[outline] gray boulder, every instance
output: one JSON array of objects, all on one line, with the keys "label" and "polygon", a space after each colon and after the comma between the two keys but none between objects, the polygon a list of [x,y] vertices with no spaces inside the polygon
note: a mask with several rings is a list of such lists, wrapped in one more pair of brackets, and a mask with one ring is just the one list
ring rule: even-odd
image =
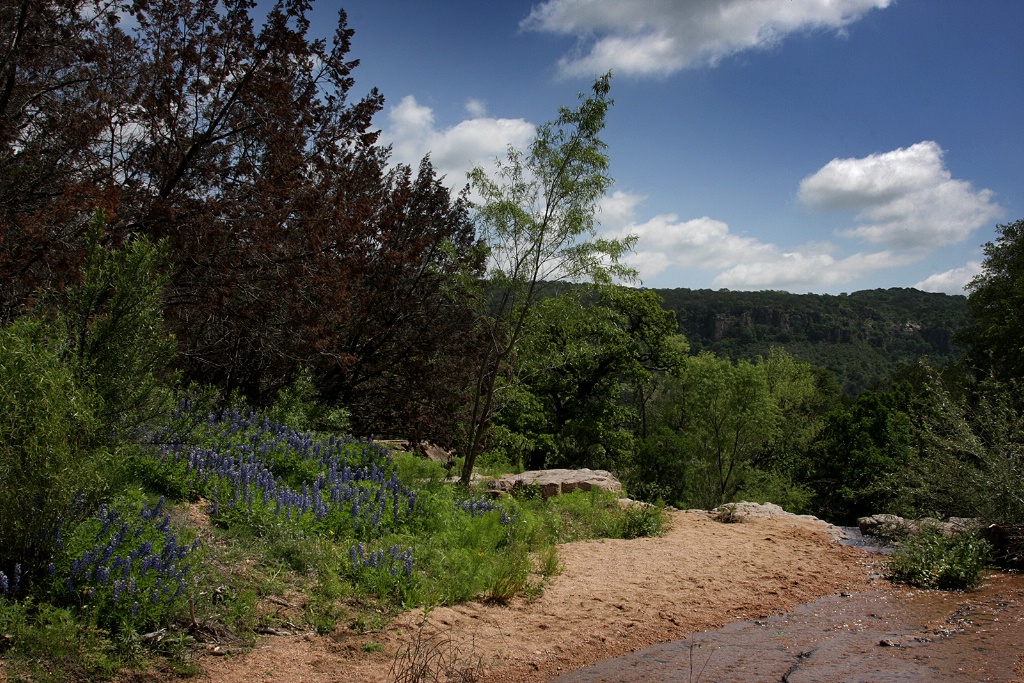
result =
[{"label": "gray boulder", "polygon": [[586,491],[594,488],[617,493],[622,491],[622,485],[610,472],[602,470],[583,469],[555,469],[531,471],[504,476],[489,483],[491,490],[507,493],[513,493],[531,487],[536,487],[544,498],[560,495],[579,490]]}]

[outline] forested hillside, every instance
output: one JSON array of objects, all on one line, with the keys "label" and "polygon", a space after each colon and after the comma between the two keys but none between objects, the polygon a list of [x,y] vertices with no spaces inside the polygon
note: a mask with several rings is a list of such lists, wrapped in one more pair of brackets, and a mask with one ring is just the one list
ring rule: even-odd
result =
[{"label": "forested hillside", "polygon": [[966,297],[924,292],[906,287],[863,291],[840,295],[794,294],[778,291],[744,292],[724,290],[655,289],[664,301],[664,307],[676,313],[680,328],[694,352],[709,351],[734,359],[750,359],[766,354],[772,346],[782,346],[795,357],[835,372],[845,393],[855,395],[887,378],[899,364],[914,363],[925,356],[938,366],[963,355],[953,342],[953,335],[969,323]]}]

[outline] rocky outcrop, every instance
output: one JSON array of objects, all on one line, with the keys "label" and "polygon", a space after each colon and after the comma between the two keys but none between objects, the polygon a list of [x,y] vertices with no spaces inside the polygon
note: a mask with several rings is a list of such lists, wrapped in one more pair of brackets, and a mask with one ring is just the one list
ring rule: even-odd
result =
[{"label": "rocky outcrop", "polygon": [[929,518],[917,520],[909,520],[899,516],[890,514],[878,514],[870,516],[858,518],[858,526],[861,533],[888,541],[899,540],[919,532],[922,527],[938,528],[945,534],[950,535],[970,529],[978,529],[980,524],[977,519],[969,518],[950,517],[947,521]]},{"label": "rocky outcrop", "polygon": [[781,507],[770,502],[762,504],[744,501],[724,504],[711,511],[711,515],[714,520],[726,523],[733,523],[776,518],[791,515]]},{"label": "rocky outcrop", "polygon": [[523,472],[519,474],[504,476],[489,483],[491,490],[498,492],[513,493],[535,487],[545,499],[579,490],[588,491],[594,488],[617,493],[622,491],[622,484],[609,471],[584,469],[552,469]]},{"label": "rocky outcrop", "polygon": [[857,519],[858,527],[861,533],[867,536],[871,536],[888,541],[905,538],[915,530],[911,523],[902,517],[890,514],[877,514]]}]

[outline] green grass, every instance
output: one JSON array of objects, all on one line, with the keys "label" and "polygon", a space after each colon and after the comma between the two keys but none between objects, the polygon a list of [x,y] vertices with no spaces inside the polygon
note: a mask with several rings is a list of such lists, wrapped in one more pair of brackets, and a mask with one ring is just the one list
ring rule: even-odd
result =
[{"label": "green grass", "polygon": [[[229,419],[214,422],[193,414],[177,414],[159,434],[164,441],[180,441],[179,451],[137,450],[125,464],[129,486],[110,500],[118,516],[90,517],[63,530],[67,543],[46,581],[36,583],[25,595],[0,597],[0,649],[12,680],[37,681],[107,680],[123,668],[155,667],[187,676],[197,670],[190,654],[193,647],[212,640],[233,647],[250,647],[259,627],[308,628],[324,634],[340,627],[373,634],[401,610],[475,600],[506,603],[519,597],[534,599],[561,568],[556,544],[596,537],[628,538],[661,532],[662,512],[656,507],[621,508],[613,495],[596,491],[575,493],[546,500],[539,496],[492,498],[447,482],[443,466],[405,454],[391,456],[363,443],[270,427],[260,418],[237,412]],[[63,588],[76,560],[106,567],[114,560],[96,559],[123,519],[134,541],[122,543],[125,554],[150,539],[155,550],[175,539],[181,547],[199,540],[188,556],[187,588],[181,597],[150,608],[147,602],[135,612],[98,573],[90,575],[87,594],[67,594]],[[333,446],[350,469],[365,468],[367,477],[352,485],[360,502],[333,503],[322,509],[282,506],[272,498],[285,488],[308,502],[331,473],[331,460],[322,456]],[[195,450],[248,458],[249,475],[229,475],[223,464],[195,469],[185,463]],[[137,584],[158,592],[162,575],[136,562],[130,566]],[[261,466],[278,482],[260,490],[254,482]],[[160,514],[143,519],[139,510],[152,510],[161,496],[167,497]],[[143,638],[150,631],[160,631],[159,638]]]}]

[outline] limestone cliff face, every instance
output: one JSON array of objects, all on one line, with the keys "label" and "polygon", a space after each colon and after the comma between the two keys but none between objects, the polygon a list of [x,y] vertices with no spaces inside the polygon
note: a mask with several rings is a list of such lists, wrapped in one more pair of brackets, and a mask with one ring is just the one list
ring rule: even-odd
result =
[{"label": "limestone cliff face", "polygon": [[664,307],[676,312],[680,326],[695,351],[709,350],[733,358],[748,358],[766,353],[772,346],[783,346],[794,355],[835,372],[847,393],[856,394],[885,377],[900,363],[915,363],[926,355],[932,363],[941,364],[959,357],[960,351],[953,342],[954,335],[968,323],[966,297],[931,293],[910,289],[871,290],[840,295],[793,294],[773,291],[749,292],[674,289],[657,291],[664,298]]}]

